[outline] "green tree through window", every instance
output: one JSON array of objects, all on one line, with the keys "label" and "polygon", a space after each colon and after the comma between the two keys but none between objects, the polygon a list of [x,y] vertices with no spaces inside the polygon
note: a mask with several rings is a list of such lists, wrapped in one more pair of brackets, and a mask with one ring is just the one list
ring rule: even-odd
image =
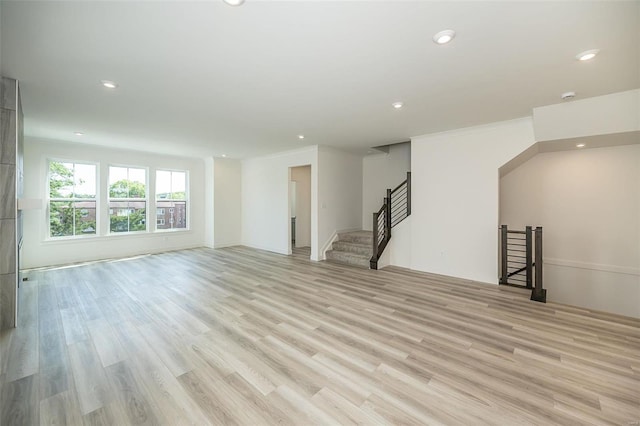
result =
[{"label": "green tree through window", "polygon": [[96,234],[96,166],[91,164],[70,163],[55,161],[49,161],[49,233],[51,237],[57,237]]},{"label": "green tree through window", "polygon": [[109,228],[111,233],[117,233],[143,231],[147,230],[146,221],[147,192],[146,187],[146,170],[141,168],[120,167],[112,166],[109,169],[109,203],[110,221]]}]

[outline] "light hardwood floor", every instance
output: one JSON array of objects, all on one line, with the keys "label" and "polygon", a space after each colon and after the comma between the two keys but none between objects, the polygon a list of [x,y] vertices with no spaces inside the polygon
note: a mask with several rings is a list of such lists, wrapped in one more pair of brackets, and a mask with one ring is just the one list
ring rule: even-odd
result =
[{"label": "light hardwood floor", "polygon": [[60,424],[241,424],[501,424],[636,424],[640,419],[640,321],[566,306],[531,302],[519,291],[395,269],[373,271],[307,261],[302,254],[290,257],[239,247],[218,250],[198,249],[29,273],[21,289],[19,328],[0,337],[5,354],[0,372],[1,425]]}]

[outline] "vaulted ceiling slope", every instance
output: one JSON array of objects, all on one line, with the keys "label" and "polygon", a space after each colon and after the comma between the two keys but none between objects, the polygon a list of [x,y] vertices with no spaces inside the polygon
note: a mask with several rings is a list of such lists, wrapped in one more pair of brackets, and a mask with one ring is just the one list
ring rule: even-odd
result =
[{"label": "vaulted ceiling slope", "polygon": [[[580,99],[640,87],[640,1],[510,2],[300,1],[278,2],[249,0],[242,6],[232,8],[221,1],[187,2],[4,1],[1,6],[1,73],[22,81],[26,133],[30,136],[188,155],[222,155],[241,159],[317,143],[356,150],[406,140],[413,136],[530,115],[532,108],[560,102],[560,93],[574,90]],[[451,28],[458,34],[450,44],[440,46],[431,41],[434,33]],[[576,61],[575,55],[587,49],[600,49],[599,55],[589,62]],[[117,81],[118,88],[110,91],[99,84],[102,79]],[[405,104],[400,110],[391,106],[396,100]]]}]

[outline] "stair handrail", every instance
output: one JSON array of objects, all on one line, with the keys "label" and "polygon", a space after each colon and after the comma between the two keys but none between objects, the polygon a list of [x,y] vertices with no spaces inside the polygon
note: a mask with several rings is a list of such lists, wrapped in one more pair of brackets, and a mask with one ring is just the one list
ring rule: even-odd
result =
[{"label": "stair handrail", "polygon": [[[531,300],[546,303],[546,289],[543,288],[542,227],[539,226],[534,229],[532,226],[526,226],[524,231],[520,230],[509,230],[507,225],[501,225],[500,229],[501,267],[500,284],[526,288],[532,290]],[[517,279],[513,279],[509,281],[513,276],[518,276],[525,271],[525,280]],[[532,281],[535,275],[535,287]],[[516,283],[524,281],[525,285]],[[520,260],[515,260],[512,258],[521,259],[525,259],[524,261]],[[533,248],[535,245],[535,254]],[[510,272],[509,269],[515,269]]]},{"label": "stair handrail", "polygon": [[392,229],[394,227],[411,214],[411,172],[407,172],[407,178],[395,188],[386,190],[386,196],[381,207],[378,211],[373,213],[373,241],[372,245],[373,251],[372,257],[370,261],[370,269],[377,269],[378,261],[389,241],[391,239]]}]

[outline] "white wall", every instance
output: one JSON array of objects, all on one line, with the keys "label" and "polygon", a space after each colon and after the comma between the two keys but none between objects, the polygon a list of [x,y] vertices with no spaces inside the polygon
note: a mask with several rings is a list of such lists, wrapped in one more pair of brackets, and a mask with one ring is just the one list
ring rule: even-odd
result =
[{"label": "white wall", "polygon": [[205,231],[204,240],[204,244],[206,247],[213,248],[215,244],[214,241],[214,157],[206,157],[204,160],[204,233]]},{"label": "white wall", "polygon": [[333,237],[336,231],[361,229],[362,221],[362,157],[357,155],[333,148],[323,146],[318,149],[318,198],[319,202],[318,219],[318,237],[319,247],[325,247]]},{"label": "white wall", "polygon": [[378,270],[391,265],[410,269],[412,266],[412,226],[413,216],[409,216],[392,228],[392,237],[378,261]]},{"label": "white wall", "polygon": [[522,228],[526,225],[543,225],[544,249],[544,284],[548,291],[548,300],[632,316],[640,317],[640,145],[625,146],[544,153],[537,155],[501,179],[500,200],[501,222],[515,228]]},{"label": "white wall", "polygon": [[296,193],[295,198],[296,232],[295,247],[310,247],[311,243],[311,166],[299,167],[291,168],[291,180],[296,182],[295,189]]},{"label": "white wall", "polygon": [[[105,235],[108,228],[108,220],[103,220],[100,229],[102,236],[62,240],[47,240],[48,227],[46,209],[24,211],[24,233],[23,268],[29,268],[83,261],[111,258],[201,246],[204,244],[204,162],[199,159],[111,149],[74,143],[65,143],[51,140],[27,139],[25,143],[25,198],[33,198],[46,199],[47,167],[47,160],[51,158],[65,160],[94,162],[99,164],[99,175],[98,184],[102,201],[107,199],[108,166],[112,164],[149,167],[149,228],[154,228],[153,213],[155,209],[154,192],[155,182],[151,178],[154,168],[162,168],[188,170],[190,197],[188,212],[189,231],[153,232],[131,235]],[[102,218],[108,218],[108,205],[104,201],[99,207]]]},{"label": "white wall", "polygon": [[532,119],[521,119],[413,138],[411,150],[412,190],[411,268],[424,271],[490,283],[498,283],[498,247],[499,167],[534,143]]},{"label": "white wall", "polygon": [[636,131],[640,130],[640,89],[567,102],[533,109],[533,117],[535,125],[535,136],[537,141],[551,140]]},{"label": "white wall", "polygon": [[215,248],[236,245],[240,244],[241,240],[241,164],[239,160],[215,158],[213,164],[213,185],[214,189],[213,198],[213,213],[214,229],[213,236]]},{"label": "white wall", "polygon": [[307,148],[264,157],[250,159],[242,161],[242,243],[248,246],[284,254],[290,254],[290,229],[289,194],[290,168],[311,165],[311,260],[320,260],[320,247],[324,247],[337,230],[359,229],[361,225],[362,193],[362,161],[360,156],[329,147],[312,146]]},{"label": "white wall", "polygon": [[269,156],[243,160],[241,167],[241,195],[242,213],[241,228],[242,244],[252,247],[289,255],[290,237],[289,190],[289,167],[311,165],[311,259],[318,260],[317,230],[318,224],[318,146],[313,146],[302,149]]},{"label": "white wall", "polygon": [[411,143],[402,143],[389,146],[389,153],[380,153],[365,156],[362,161],[363,165],[362,180],[362,229],[368,230],[372,230],[372,216],[373,212],[378,211],[382,205],[384,197],[386,196],[386,189],[393,189],[406,179],[406,174],[411,168]]}]

